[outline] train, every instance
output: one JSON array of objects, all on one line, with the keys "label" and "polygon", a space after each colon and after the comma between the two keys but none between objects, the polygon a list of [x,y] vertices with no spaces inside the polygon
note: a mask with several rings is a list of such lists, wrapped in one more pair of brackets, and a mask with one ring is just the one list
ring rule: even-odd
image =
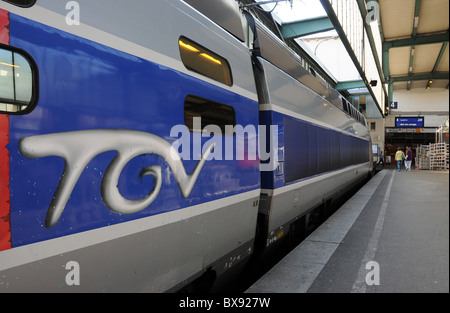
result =
[{"label": "train", "polygon": [[287,237],[299,223],[305,224],[314,212],[369,177],[373,171],[370,134],[364,116],[341,95],[304,66],[301,59],[264,25],[234,0],[194,0],[124,1],[1,0],[0,5],[0,292],[179,292],[205,277],[213,281],[246,264],[256,254],[269,249]]}]

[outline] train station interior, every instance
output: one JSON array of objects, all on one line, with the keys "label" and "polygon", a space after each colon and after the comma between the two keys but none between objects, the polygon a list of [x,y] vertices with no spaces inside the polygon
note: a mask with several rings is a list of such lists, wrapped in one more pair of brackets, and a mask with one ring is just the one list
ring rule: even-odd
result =
[{"label": "train station interior", "polygon": [[297,294],[372,293],[449,293],[449,0],[177,0],[133,2],[110,1],[0,0],[0,293],[44,292],[55,293],[101,292],[166,293],[171,296],[149,298],[168,310],[197,312],[251,308],[256,312],[290,310],[301,301]]},{"label": "train station interior", "polygon": [[[418,147],[441,142],[449,143],[448,129],[449,125],[449,96],[448,1],[401,0],[397,1],[366,1],[362,0],[350,1],[285,1],[262,4],[253,8],[252,1],[240,1],[244,6],[249,5],[256,15],[281,38],[300,54],[305,64],[334,88],[342,93],[366,118],[370,127],[372,141],[375,157],[382,151],[390,163],[395,164],[394,156],[399,146],[403,149],[410,144],[416,157]],[[398,123],[399,119],[406,119],[412,123]],[[416,123],[416,118],[422,118],[421,123]],[[261,3],[267,1],[255,1]]]},{"label": "train station interior", "polygon": [[[364,1],[320,0],[314,1],[288,1],[259,5],[255,12],[282,39],[300,53],[311,69],[344,95],[366,118],[371,133],[374,159],[378,162],[376,176],[348,201],[344,206],[245,292],[250,293],[419,293],[448,292],[448,227],[449,179],[448,175],[449,113],[449,2],[437,0]],[[399,148],[404,151],[410,146],[414,156],[412,173],[397,173],[395,154]],[[239,1],[253,7],[253,1]]]}]

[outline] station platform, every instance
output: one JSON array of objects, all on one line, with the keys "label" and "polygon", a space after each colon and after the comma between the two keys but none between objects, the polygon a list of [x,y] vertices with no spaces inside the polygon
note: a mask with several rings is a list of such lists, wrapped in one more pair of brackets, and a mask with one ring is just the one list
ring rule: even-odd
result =
[{"label": "station platform", "polygon": [[248,289],[247,293],[449,293],[449,172],[411,170],[399,172],[392,167],[380,171],[332,216],[261,278]]}]

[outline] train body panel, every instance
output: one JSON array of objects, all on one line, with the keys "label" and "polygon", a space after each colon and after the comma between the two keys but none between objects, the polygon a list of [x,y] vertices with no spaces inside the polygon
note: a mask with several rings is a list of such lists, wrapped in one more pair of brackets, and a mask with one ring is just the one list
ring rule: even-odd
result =
[{"label": "train body panel", "polygon": [[[254,232],[246,230],[247,225],[256,225],[255,215],[247,207],[252,207],[259,197],[259,191],[254,191],[231,197],[225,201],[219,200],[175,212],[171,212],[118,224],[15,248],[2,254],[0,266],[3,284],[0,290],[4,292],[34,292],[38,291],[65,292],[161,292],[183,285],[202,274],[205,267],[212,267],[220,274],[251,254]],[[68,286],[64,280],[70,271],[64,266],[75,260],[80,266],[80,286]],[[226,242],[222,239],[237,236],[244,240],[238,247],[231,241]]]},{"label": "train body panel", "polygon": [[276,152],[279,164],[276,170],[262,172],[262,197],[260,213],[267,216],[268,243],[274,243],[277,234],[287,232],[282,229],[312,209],[335,197],[358,181],[363,179],[369,174],[371,161],[369,157],[370,137],[367,127],[301,83],[297,80],[263,58],[258,58],[263,70],[258,72],[258,87],[264,103],[260,103],[261,122],[278,126],[278,146],[271,149]]},{"label": "train body panel", "polygon": [[[44,291],[57,291],[64,280],[48,271],[68,257],[73,261],[89,259],[90,265],[82,266],[88,283],[81,285],[81,290],[140,290],[123,282],[132,282],[141,269],[144,290],[163,291],[188,283],[212,266],[217,273],[232,265],[227,258],[244,260],[243,250],[250,254],[256,226],[257,208],[260,185],[259,162],[257,155],[251,160],[225,160],[225,151],[208,150],[212,144],[224,144],[225,134],[212,138],[187,130],[186,115],[198,113],[187,112],[188,100],[230,107],[236,124],[258,126],[258,108],[249,52],[244,44],[181,1],[162,1],[156,10],[150,2],[136,7],[127,3],[79,1],[83,13],[83,26],[66,26],[65,21],[66,9],[57,1],[45,0],[28,9],[1,3],[9,8],[10,45],[27,52],[34,60],[39,70],[39,103],[30,114],[9,116],[10,196],[11,250],[0,252],[0,260],[11,260],[17,253],[30,262],[17,267],[13,263],[2,261],[2,271],[9,279],[0,288],[19,291],[23,285],[12,286],[13,277],[21,277],[29,292],[35,286],[26,268],[49,276],[37,290]],[[231,69],[232,81],[231,87],[187,68],[180,56],[180,38],[186,38],[226,59]],[[188,138],[176,153],[189,152],[188,159],[170,160],[171,147],[179,138],[184,125]],[[143,221],[123,238],[118,235],[97,244],[96,233],[109,234],[128,229],[136,221]],[[206,153],[214,154],[214,160],[207,161],[198,168],[198,177],[188,180]],[[127,211],[152,197],[152,204],[131,214]],[[34,257],[42,243],[51,254]],[[234,147],[247,139],[231,136]],[[177,21],[177,27],[168,24],[167,15]],[[102,286],[110,280],[113,289]],[[119,199],[123,204],[123,208],[115,208]],[[108,181],[117,174],[117,183]],[[163,33],[158,30],[163,25],[168,28]]]},{"label": "train body panel", "polygon": [[285,235],[288,231],[289,225],[314,209],[325,203],[331,199],[335,199],[353,186],[367,177],[367,165],[363,164],[346,168],[335,172],[331,172],[301,181],[297,183],[273,190],[267,189],[262,190],[261,203],[264,205],[259,209],[262,214],[268,215],[268,246],[277,240],[277,235],[281,232]]},{"label": "train body panel", "polygon": [[[0,194],[0,245],[0,291],[61,291],[66,292],[177,291],[205,273],[222,274],[249,259],[257,245],[257,230],[265,229],[267,238],[327,200],[335,197],[369,173],[370,135],[360,116],[353,112],[353,117],[343,111],[345,106],[337,94],[298,65],[296,59],[274,61],[277,56],[293,54],[259,24],[253,30],[234,0],[198,1],[168,0],[144,3],[78,0],[82,23],[73,25],[67,20],[71,12],[58,0],[41,0],[29,7],[19,7],[1,0],[0,21],[0,51],[12,56],[10,67],[17,68],[14,57],[29,61],[28,83],[33,82],[29,105],[0,95],[0,144],[0,157],[2,176],[0,186],[8,185],[7,191]],[[73,289],[66,283],[67,265],[74,261],[81,267],[81,283]],[[251,31],[260,31],[263,55],[256,59],[246,41],[256,38]],[[251,150],[259,141],[268,151]],[[264,225],[259,225],[261,214],[265,216]]]}]

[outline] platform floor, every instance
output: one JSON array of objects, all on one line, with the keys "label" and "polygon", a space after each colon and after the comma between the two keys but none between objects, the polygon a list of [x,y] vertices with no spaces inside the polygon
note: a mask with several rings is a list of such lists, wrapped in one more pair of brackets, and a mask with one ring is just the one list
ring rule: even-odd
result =
[{"label": "platform floor", "polygon": [[356,194],[331,217],[264,276],[248,289],[245,293],[434,293],[449,292],[449,172],[427,171],[397,171],[392,168],[380,171]]}]

